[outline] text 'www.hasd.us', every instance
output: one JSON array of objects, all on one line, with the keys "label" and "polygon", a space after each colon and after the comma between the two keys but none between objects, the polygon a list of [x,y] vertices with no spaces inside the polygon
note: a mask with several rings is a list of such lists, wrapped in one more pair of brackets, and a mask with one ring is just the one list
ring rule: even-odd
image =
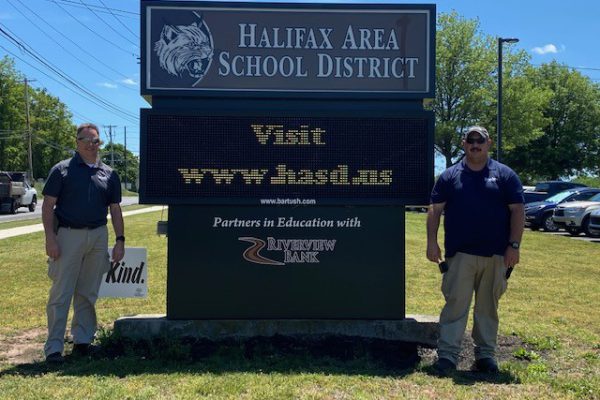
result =
[{"label": "text 'www.hasd.us'", "polygon": [[390,186],[392,182],[392,170],[356,170],[351,174],[347,165],[339,165],[333,169],[322,169],[314,170],[304,169],[296,170],[289,168],[284,164],[278,164],[273,171],[267,169],[189,168],[183,168],[177,169],[186,184],[194,184],[213,183],[219,185],[232,185],[237,177],[246,185],[260,185],[264,184],[279,185],[355,185],[379,185]]},{"label": "text 'www.hasd.us'", "polygon": [[[392,170],[358,169],[351,171],[347,164],[339,164],[333,169],[293,169],[282,163],[273,168],[179,168],[178,171],[186,184],[203,184],[232,185],[236,179],[246,185],[351,185],[355,186],[362,185],[372,186],[377,185],[390,186],[392,182]],[[288,147],[293,146],[305,147],[310,146],[322,147],[327,145],[325,138],[327,131],[321,128],[302,125],[297,129],[287,129],[282,125],[272,125],[250,124],[251,131],[260,146]]]}]

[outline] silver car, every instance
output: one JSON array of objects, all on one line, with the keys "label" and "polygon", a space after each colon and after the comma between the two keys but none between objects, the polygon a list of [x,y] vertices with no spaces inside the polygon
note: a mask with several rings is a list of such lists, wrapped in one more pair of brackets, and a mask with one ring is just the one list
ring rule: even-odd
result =
[{"label": "silver car", "polygon": [[590,214],[590,218],[588,228],[593,235],[600,236],[600,208],[595,210]]},{"label": "silver car", "polygon": [[588,236],[595,237],[596,235],[594,232],[590,231],[590,216],[593,211],[600,208],[600,194],[596,194],[587,201],[572,202],[559,205],[555,208],[553,216],[554,223],[558,226],[568,231],[571,235],[576,236],[583,232]]}]

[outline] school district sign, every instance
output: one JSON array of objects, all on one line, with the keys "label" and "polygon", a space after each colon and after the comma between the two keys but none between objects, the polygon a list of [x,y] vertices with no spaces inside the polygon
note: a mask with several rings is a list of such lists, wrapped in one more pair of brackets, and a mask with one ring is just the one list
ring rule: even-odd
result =
[{"label": "school district sign", "polygon": [[362,94],[374,97],[422,98],[433,95],[435,5],[370,5],[223,3],[188,2],[182,3],[142,1],[142,33],[142,91],[142,95],[213,96],[235,92],[295,94],[299,96],[332,95],[340,96]]}]

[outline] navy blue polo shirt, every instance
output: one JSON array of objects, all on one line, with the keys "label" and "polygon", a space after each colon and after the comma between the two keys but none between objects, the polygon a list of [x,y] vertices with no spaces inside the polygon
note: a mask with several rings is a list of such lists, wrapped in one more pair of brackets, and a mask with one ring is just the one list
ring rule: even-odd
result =
[{"label": "navy blue polo shirt", "polygon": [[445,230],[445,257],[453,257],[456,252],[460,252],[480,256],[490,257],[494,255],[504,255],[509,240],[510,230],[510,217],[509,204],[524,203],[523,190],[520,180],[514,171],[505,165],[489,158],[487,165],[480,171],[473,171],[469,169],[464,160],[445,170],[438,179],[431,193],[431,202],[435,204],[445,202],[444,226]]},{"label": "navy blue polo shirt", "polygon": [[121,202],[121,184],[117,173],[108,166],[100,161],[90,168],[77,152],[74,157],[57,163],[50,171],[48,178],[42,193],[57,198],[55,213],[61,226],[76,228],[95,228],[107,224],[108,205]]}]

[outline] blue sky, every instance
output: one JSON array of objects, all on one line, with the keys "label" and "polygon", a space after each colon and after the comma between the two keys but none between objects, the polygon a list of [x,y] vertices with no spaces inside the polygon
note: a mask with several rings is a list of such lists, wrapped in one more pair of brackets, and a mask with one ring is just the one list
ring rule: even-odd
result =
[{"label": "blue sky", "polygon": [[[70,84],[19,48],[0,33],[0,58],[7,54],[16,59],[17,68],[38,88],[43,87],[66,103],[74,115],[73,123],[78,124],[89,120],[101,126],[104,140],[109,125],[113,125],[114,140],[123,144],[125,126],[127,130],[127,147],[139,155],[139,107],[149,107],[139,94],[140,73],[137,57],[139,53],[139,0],[0,0],[0,27],[34,50],[42,59],[83,88],[99,97],[92,103],[79,89],[69,90]],[[532,64],[537,65],[554,60],[575,68],[596,82],[600,82],[600,46],[596,38],[600,37],[600,0],[574,0],[569,2],[562,0],[453,0],[435,1],[438,14],[454,10],[470,19],[478,19],[482,33],[495,36],[520,38],[514,48],[526,50],[530,55]],[[408,1],[361,1],[365,3],[417,3]]]}]

